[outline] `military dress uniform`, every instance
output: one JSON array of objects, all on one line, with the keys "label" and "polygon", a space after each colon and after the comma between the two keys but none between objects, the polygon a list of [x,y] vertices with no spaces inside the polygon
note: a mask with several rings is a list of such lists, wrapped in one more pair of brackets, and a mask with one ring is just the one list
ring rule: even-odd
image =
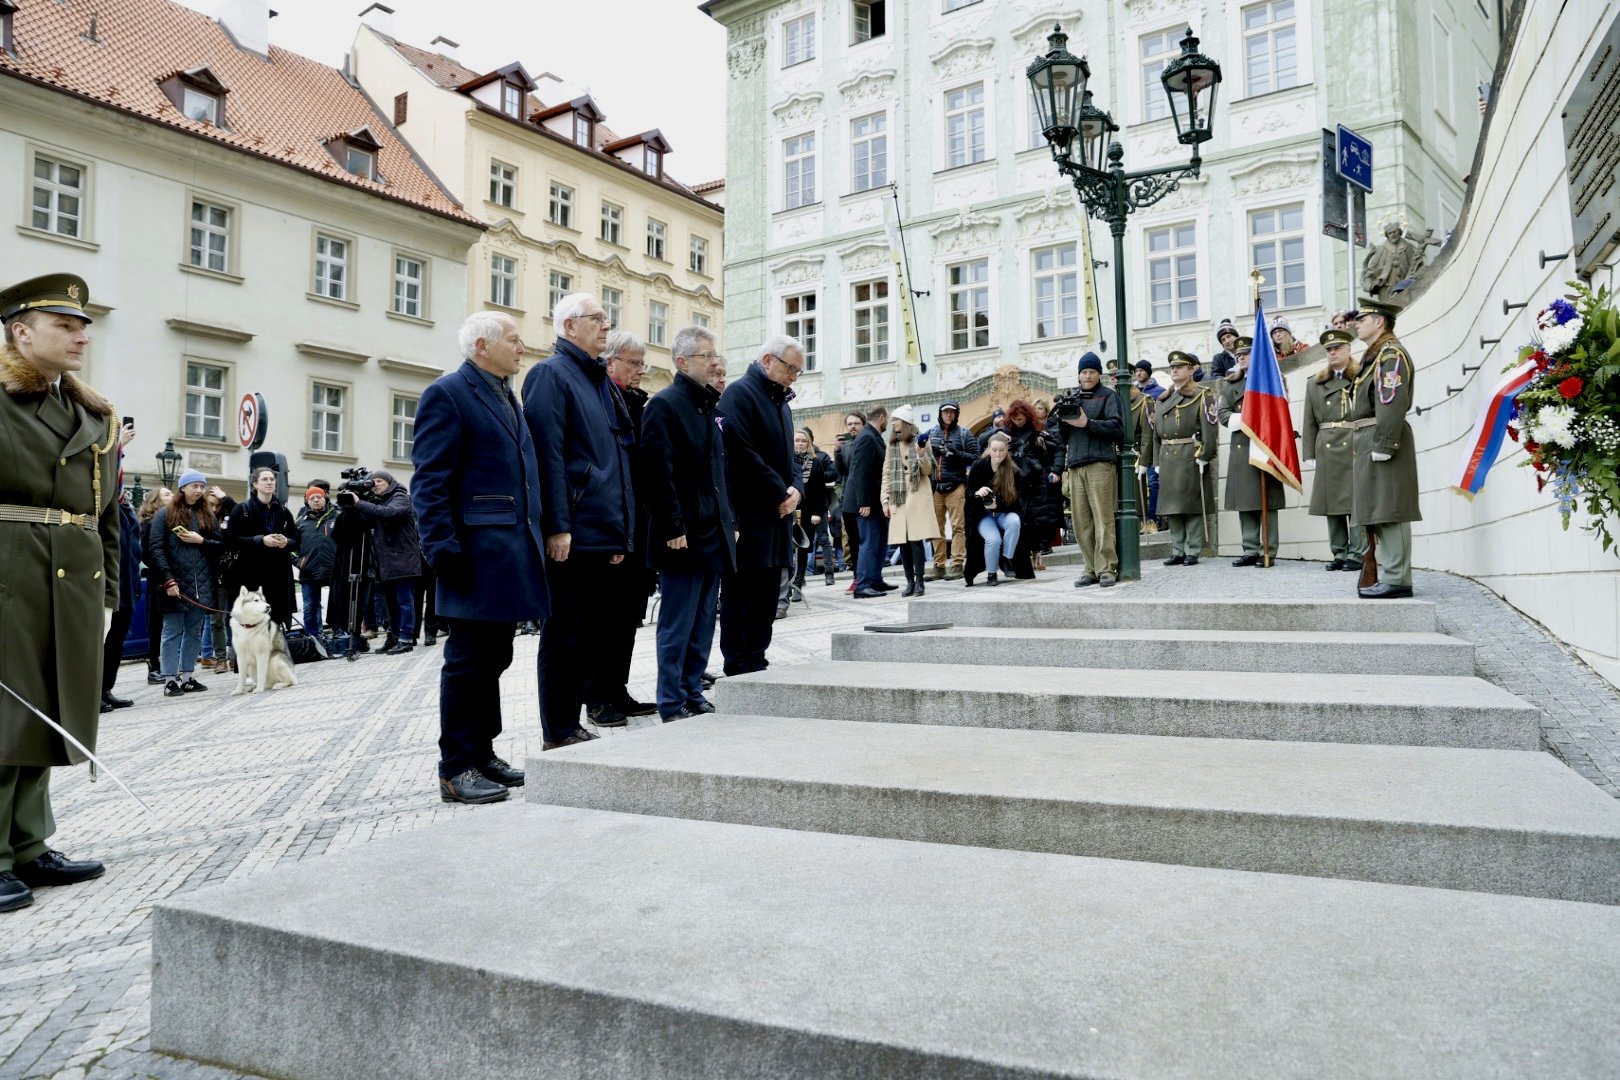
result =
[{"label": "military dress uniform", "polygon": [[[1245,566],[1266,566],[1275,556],[1279,544],[1278,511],[1285,506],[1285,487],[1275,478],[1249,463],[1251,438],[1237,425],[1228,423],[1232,417],[1241,415],[1247,379],[1247,370],[1235,380],[1229,376],[1218,383],[1219,424],[1229,427],[1231,434],[1223,508],[1239,513],[1243,555],[1232,565]],[[1240,357],[1252,349],[1252,338],[1240,338],[1237,351]],[[1261,550],[1262,532],[1265,540],[1265,551]],[[1262,529],[1262,505],[1266,521]]]},{"label": "military dress uniform", "polygon": [[[55,384],[8,340],[0,351],[0,537],[0,680],[94,751],[98,729],[105,611],[118,607],[120,558],[117,471],[118,420],[110,403],[68,372]],[[23,885],[63,884],[100,874],[100,863],[70,863],[45,845],[54,828],[48,790],[50,767],[82,763],[83,756],[11,695],[0,691],[0,876],[0,911],[26,905],[33,897]],[[83,307],[89,293],[81,279],[57,274],[0,290],[0,323],[28,311],[69,314],[88,322]]]},{"label": "military dress uniform", "polygon": [[[1141,466],[1159,470],[1158,513],[1167,520],[1172,543],[1172,556],[1165,565],[1197,564],[1204,540],[1208,503],[1201,475],[1217,455],[1217,407],[1214,392],[1189,381],[1185,391],[1170,387],[1157,401],[1149,404],[1148,434],[1143,438]],[[1196,366],[1186,353],[1172,352],[1169,366]]]},{"label": "military dress uniform", "polygon": [[[1129,389],[1129,406],[1133,439],[1133,447],[1140,463],[1148,438],[1146,434],[1150,423],[1149,407],[1154,401],[1133,385]],[[1145,473],[1137,476],[1137,512],[1144,531],[1157,532],[1156,507],[1153,497],[1156,493],[1153,474]]]},{"label": "military dress uniform", "polygon": [[[1330,365],[1308,384],[1303,412],[1302,457],[1315,460],[1315,472],[1308,512],[1310,516],[1326,517],[1333,560],[1326,565],[1328,570],[1360,570],[1366,545],[1365,530],[1349,524],[1353,505],[1353,479],[1354,457],[1350,411],[1353,381],[1359,370],[1353,358],[1343,372],[1335,372]],[[1322,333],[1318,343],[1330,347],[1349,346],[1355,335],[1346,330],[1329,330]]]},{"label": "military dress uniform", "polygon": [[[1363,366],[1353,383],[1350,411],[1354,452],[1352,525],[1364,526],[1375,540],[1380,572],[1380,583],[1359,592],[1365,598],[1411,596],[1411,522],[1421,520],[1416,453],[1413,434],[1406,416],[1412,406],[1414,391],[1414,367],[1400,340],[1391,332],[1372,342],[1363,356]],[[1392,312],[1396,309],[1373,301],[1363,301],[1361,311]],[[1374,460],[1375,453],[1386,459]]]}]

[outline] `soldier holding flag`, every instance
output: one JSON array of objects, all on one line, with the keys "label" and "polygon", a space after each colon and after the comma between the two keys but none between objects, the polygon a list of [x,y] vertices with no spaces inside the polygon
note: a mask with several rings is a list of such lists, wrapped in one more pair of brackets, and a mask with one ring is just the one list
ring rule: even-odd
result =
[{"label": "soldier holding flag", "polygon": [[1241,425],[1254,338],[1240,337],[1236,346],[1237,367],[1228,372],[1219,386],[1219,423],[1231,432],[1224,501],[1224,509],[1238,512],[1242,536],[1242,555],[1233,562],[1233,566],[1270,566],[1279,543],[1277,518],[1285,500],[1283,484],[1250,462],[1251,438]]}]

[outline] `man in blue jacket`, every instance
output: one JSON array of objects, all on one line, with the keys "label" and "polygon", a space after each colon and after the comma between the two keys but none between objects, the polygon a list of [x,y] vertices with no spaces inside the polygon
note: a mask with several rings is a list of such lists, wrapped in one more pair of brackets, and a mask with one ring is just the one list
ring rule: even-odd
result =
[{"label": "man in blue jacket", "polygon": [[632,549],[635,516],[631,458],[636,436],[628,408],[600,358],[610,329],[604,309],[593,294],[577,293],[563,297],[554,308],[553,321],[558,334],[554,354],[529,371],[523,386],[524,414],[535,444],[540,479],[547,576],[553,599],[553,616],[542,629],[537,665],[544,751],[597,737],[580,724],[585,691],[609,675],[603,642],[613,635],[615,581],[612,572]]},{"label": "man in blue jacket", "polygon": [[544,562],[540,486],[533,443],[510,387],[524,350],[516,322],[504,314],[478,312],[468,318],[458,334],[466,362],[428,387],[419,399],[411,457],[415,471],[411,496],[424,557],[436,572],[437,614],[450,627],[440,679],[440,791],[444,801],[479,803],[501,801],[525,775],[494,754],[493,740],[502,732],[499,677],[511,663],[516,623],[547,618],[551,609]]},{"label": "man in blue jacket", "polygon": [[714,710],[702,693],[701,679],[712,648],[721,576],[736,569],[736,525],[727,492],[726,463],[718,411],[720,393],[715,387],[724,377],[725,359],[717,354],[713,335],[698,326],[677,332],[672,347],[677,374],[670,386],[648,401],[643,417],[644,494],[649,522],[648,563],[659,572],[661,597],[657,630],[658,712],[666,722]]},{"label": "man in blue jacket", "polygon": [[727,676],[766,669],[782,571],[793,565],[792,522],[803,493],[803,482],[793,457],[791,387],[804,367],[804,351],[793,338],[778,335],[766,342],[756,362],[726,388],[720,400],[728,493],[739,531],[735,571],[724,577],[721,596],[721,647]]}]

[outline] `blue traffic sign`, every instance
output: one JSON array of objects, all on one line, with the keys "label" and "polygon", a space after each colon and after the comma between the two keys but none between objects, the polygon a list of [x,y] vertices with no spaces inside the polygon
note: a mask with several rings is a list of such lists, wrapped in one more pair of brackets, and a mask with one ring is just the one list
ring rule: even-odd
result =
[{"label": "blue traffic sign", "polygon": [[1339,177],[1369,193],[1373,191],[1373,148],[1369,141],[1341,125],[1337,129],[1336,152],[1336,172]]}]

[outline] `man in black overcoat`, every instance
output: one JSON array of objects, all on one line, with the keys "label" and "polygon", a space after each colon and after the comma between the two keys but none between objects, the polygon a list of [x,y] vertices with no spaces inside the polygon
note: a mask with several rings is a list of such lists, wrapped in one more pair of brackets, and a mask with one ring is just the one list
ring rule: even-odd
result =
[{"label": "man in black overcoat", "polygon": [[885,450],[884,432],[888,424],[887,408],[880,404],[872,407],[867,414],[867,422],[846,452],[849,460],[843,507],[846,514],[854,514],[860,536],[860,546],[855,574],[854,595],[858,598],[872,598],[888,591],[882,579],[882,570],[887,553],[888,520],[883,513],[881,496]]}]

